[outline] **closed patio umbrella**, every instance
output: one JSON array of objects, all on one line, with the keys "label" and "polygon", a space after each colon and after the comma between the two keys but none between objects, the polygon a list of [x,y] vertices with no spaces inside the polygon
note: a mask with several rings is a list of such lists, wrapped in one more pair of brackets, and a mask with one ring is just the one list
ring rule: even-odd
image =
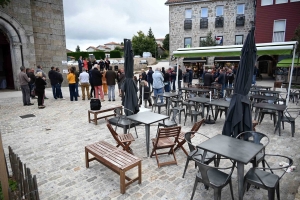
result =
[{"label": "closed patio umbrella", "polygon": [[[125,109],[124,108],[125,113],[127,116],[139,112],[139,110],[137,94],[138,89],[133,79],[133,67],[134,63],[133,58],[133,54],[131,42],[129,39],[124,39],[124,55],[125,59],[124,67],[125,75],[125,79],[122,85],[122,90],[124,93],[122,104],[123,105]],[[128,109],[134,112],[132,113],[126,109]]]},{"label": "closed patio umbrella", "polygon": [[250,107],[250,101],[248,95],[251,87],[252,79],[256,58],[256,53],[257,49],[256,49],[254,33],[255,28],[253,26],[248,34],[245,42],[241,51],[241,57],[234,84],[234,92],[232,97],[223,129],[222,134],[225,135],[236,137],[239,133],[252,130],[252,115]]}]

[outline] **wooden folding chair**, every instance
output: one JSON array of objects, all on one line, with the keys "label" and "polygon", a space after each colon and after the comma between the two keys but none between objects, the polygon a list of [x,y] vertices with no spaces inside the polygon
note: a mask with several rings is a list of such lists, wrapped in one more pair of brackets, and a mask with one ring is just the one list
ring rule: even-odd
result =
[{"label": "wooden folding chair", "polygon": [[117,144],[117,146],[115,147],[117,147],[121,146],[125,152],[126,150],[129,153],[133,154],[132,149],[130,147],[131,142],[134,141],[134,138],[130,133],[126,134],[120,134],[116,133],[112,126],[110,125],[112,124],[107,123],[107,126],[112,135],[115,140]]},{"label": "wooden folding chair", "polygon": [[[175,127],[165,128],[158,129],[157,137],[152,139],[153,149],[150,157],[154,156],[155,155],[157,162],[159,168],[164,165],[177,164],[177,162],[176,157],[174,151],[174,147],[178,141],[178,137],[180,133],[181,129],[180,125]],[[161,163],[159,162],[158,155],[162,155],[163,154],[173,154],[174,160],[172,161],[165,162]],[[167,151],[158,153],[157,150],[161,150],[162,149],[170,149]]]},{"label": "wooden folding chair", "polygon": [[[178,150],[180,148],[182,149],[184,153],[188,156],[188,153],[183,146],[184,145],[186,141],[184,137],[184,136],[186,132],[181,132],[178,137],[178,142],[175,148],[174,147],[174,151]],[[197,132],[203,123],[204,123],[205,119],[202,119],[202,120],[195,123],[194,124],[190,132]],[[194,136],[194,135],[195,134],[191,135],[191,138],[195,137]]]}]

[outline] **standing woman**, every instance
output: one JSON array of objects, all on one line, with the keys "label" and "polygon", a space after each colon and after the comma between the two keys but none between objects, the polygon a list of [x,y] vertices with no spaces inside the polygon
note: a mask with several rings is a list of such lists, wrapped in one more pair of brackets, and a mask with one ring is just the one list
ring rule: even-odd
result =
[{"label": "standing woman", "polygon": [[170,80],[169,82],[170,77],[169,73],[166,72],[164,67],[162,67],[162,71],[164,79],[164,88],[165,92],[170,92]]},{"label": "standing woman", "polygon": [[[106,76],[106,69],[103,70],[102,79],[102,84],[104,95],[107,95],[108,93],[108,88],[106,79],[105,74]],[[101,70],[101,65],[100,67],[100,72]]]},{"label": "standing woman", "polygon": [[43,106],[44,100],[44,95],[46,82],[45,80],[45,76],[44,78],[42,72],[37,72],[36,76],[35,85],[35,91],[38,97],[38,108],[41,109],[45,108],[44,104]]},{"label": "standing woman", "polygon": [[83,62],[83,66],[88,72],[88,65],[87,58],[84,58]]},{"label": "standing woman", "polygon": [[91,71],[92,77],[92,81],[94,86],[95,92],[95,98],[98,99],[99,99],[99,92],[100,94],[100,98],[102,102],[105,101],[104,98],[103,90],[102,85],[102,74],[98,68],[97,64],[96,64]]},{"label": "standing woman", "polygon": [[74,72],[73,68],[70,68],[67,77],[69,85],[70,97],[70,101],[73,101],[74,97],[76,102],[77,101],[78,101],[77,95],[75,91],[76,84],[76,80],[75,76],[76,76]]}]

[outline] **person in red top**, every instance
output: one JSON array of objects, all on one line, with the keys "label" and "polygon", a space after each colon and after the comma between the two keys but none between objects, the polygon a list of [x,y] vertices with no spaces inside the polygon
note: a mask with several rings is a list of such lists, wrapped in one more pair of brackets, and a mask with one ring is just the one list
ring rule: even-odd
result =
[{"label": "person in red top", "polygon": [[87,71],[88,69],[88,65],[87,58],[84,58],[83,62],[83,66]]}]

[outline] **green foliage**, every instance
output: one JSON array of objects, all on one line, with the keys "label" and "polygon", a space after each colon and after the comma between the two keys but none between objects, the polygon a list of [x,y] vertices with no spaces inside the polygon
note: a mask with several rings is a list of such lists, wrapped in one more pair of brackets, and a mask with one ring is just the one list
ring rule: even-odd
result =
[{"label": "green foliage", "polygon": [[166,34],[165,39],[163,41],[163,48],[169,51],[169,34]]},{"label": "green foliage", "polygon": [[110,58],[121,58],[121,52],[118,50],[112,50],[114,51],[110,51]]},{"label": "green foliage", "polygon": [[300,23],[297,28],[295,30],[294,37],[293,35],[292,41],[298,41],[298,43],[297,47],[296,52],[299,56],[300,58]]},{"label": "green foliage", "polygon": [[155,37],[152,31],[151,26],[150,29],[149,29],[147,37],[153,39],[155,42]]},{"label": "green foliage", "polygon": [[201,40],[200,43],[200,47],[209,46],[216,46],[216,42],[214,38],[212,36],[212,32],[210,31],[207,35],[205,40]]},{"label": "green foliage", "polygon": [[139,55],[142,56],[143,52],[151,52],[154,57],[156,53],[157,55],[157,45],[155,41],[155,38],[152,32],[151,28],[150,28],[147,36],[141,31],[137,32],[138,35],[134,35],[132,39],[132,47],[135,55]]},{"label": "green foliage", "polygon": [[[10,179],[8,180],[9,184],[9,188],[12,190],[10,191],[16,191],[18,189],[17,182],[12,179]],[[1,182],[0,184],[0,200],[3,200],[4,199],[2,189]]]},{"label": "green foliage", "polygon": [[0,0],[0,6],[3,8],[8,5],[9,2],[10,4],[10,0]]},{"label": "green foliage", "polygon": [[75,60],[78,60],[81,55],[82,57],[83,58],[88,58],[89,56],[89,54],[93,54],[94,55],[96,59],[104,59],[105,57],[105,52],[103,51],[96,51],[94,52],[73,52],[67,53],[67,56],[71,56],[75,57]]},{"label": "green foliage", "polygon": [[75,51],[77,52],[80,52],[80,48],[78,44]]},{"label": "green foliage", "polygon": [[166,52],[165,50],[161,56],[163,58],[167,58],[169,55],[169,51],[166,50]]}]

